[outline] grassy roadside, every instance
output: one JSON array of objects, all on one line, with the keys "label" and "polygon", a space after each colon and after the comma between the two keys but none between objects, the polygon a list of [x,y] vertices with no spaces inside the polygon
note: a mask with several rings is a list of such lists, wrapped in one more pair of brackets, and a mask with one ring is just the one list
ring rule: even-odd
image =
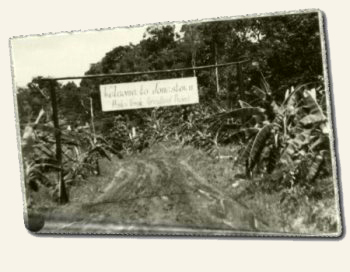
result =
[{"label": "grassy roadside", "polygon": [[[194,167],[202,176],[206,176],[211,183],[227,193],[227,195],[249,207],[255,214],[259,214],[271,227],[270,231],[301,234],[314,234],[339,233],[340,221],[339,212],[336,208],[337,206],[334,189],[334,182],[331,177],[322,179],[315,185],[316,191],[311,194],[304,188],[297,186],[282,190],[281,191],[269,189],[271,181],[259,179],[245,179],[243,174],[244,170],[242,166],[230,160],[221,160],[219,161],[198,155],[197,159],[191,160]],[[224,148],[223,153],[232,152],[229,148]]]}]

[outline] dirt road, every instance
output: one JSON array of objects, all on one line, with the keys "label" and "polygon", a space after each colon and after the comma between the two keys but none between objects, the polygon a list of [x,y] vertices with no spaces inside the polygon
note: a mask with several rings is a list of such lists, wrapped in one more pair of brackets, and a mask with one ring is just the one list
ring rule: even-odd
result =
[{"label": "dirt road", "polygon": [[92,193],[90,199],[86,199],[82,202],[75,202],[57,209],[48,216],[44,227],[41,232],[88,233],[124,233],[165,234],[169,233],[186,234],[200,233],[205,234],[230,234],[242,231],[247,232],[258,230],[262,231],[266,224],[250,211],[249,207],[233,199],[217,186],[208,182],[207,178],[203,176],[191,167],[191,162],[194,158],[191,151],[178,153],[164,150],[166,152],[155,152],[112,162],[114,166],[107,166],[110,173],[113,167],[114,174],[106,177],[107,182],[94,185],[94,189],[89,188]]}]

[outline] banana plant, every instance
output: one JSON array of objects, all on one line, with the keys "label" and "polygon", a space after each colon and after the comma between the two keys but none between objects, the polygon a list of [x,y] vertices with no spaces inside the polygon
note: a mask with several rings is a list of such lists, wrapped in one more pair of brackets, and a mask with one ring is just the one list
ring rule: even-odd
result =
[{"label": "banana plant", "polygon": [[[317,101],[315,89],[308,89],[303,86],[286,91],[285,99],[281,105],[277,105],[274,101],[273,106],[275,117],[272,121],[265,121],[255,136],[253,136],[244,151],[246,163],[246,170],[247,176],[251,176],[255,168],[260,164],[268,173],[272,174],[279,179],[288,177],[294,182],[296,179],[311,182],[315,180],[320,172],[321,165],[327,158],[327,150],[329,150],[329,142],[327,126],[327,120],[321,107]],[[301,169],[303,165],[308,165],[309,171],[308,176],[301,175]]]}]

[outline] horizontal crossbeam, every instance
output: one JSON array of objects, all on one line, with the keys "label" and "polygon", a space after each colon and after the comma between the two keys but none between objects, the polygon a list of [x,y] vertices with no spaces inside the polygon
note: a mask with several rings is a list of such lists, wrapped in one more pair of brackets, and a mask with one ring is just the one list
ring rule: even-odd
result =
[{"label": "horizontal crossbeam", "polygon": [[93,75],[77,76],[60,77],[54,78],[45,78],[41,80],[55,80],[53,81],[66,80],[86,79],[103,78],[115,77],[126,76],[135,76],[149,74],[159,74],[164,73],[179,72],[184,71],[209,69],[219,67],[223,67],[235,65],[245,63],[249,61],[250,60],[241,60],[243,61],[230,62],[221,64],[213,65],[209,65],[193,67],[183,68],[170,69],[162,70],[147,71],[135,72],[113,73],[109,74],[97,74]]}]

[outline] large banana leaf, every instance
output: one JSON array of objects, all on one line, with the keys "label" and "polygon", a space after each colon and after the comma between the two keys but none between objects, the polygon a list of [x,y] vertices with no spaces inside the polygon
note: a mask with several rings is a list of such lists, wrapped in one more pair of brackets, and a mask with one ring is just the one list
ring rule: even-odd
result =
[{"label": "large banana leaf", "polygon": [[254,167],[259,160],[260,155],[262,150],[265,146],[266,141],[269,137],[271,130],[273,126],[272,124],[267,124],[258,132],[254,140],[249,156],[249,167],[250,171],[252,171]]},{"label": "large banana leaf", "polygon": [[319,113],[311,114],[309,114],[303,117],[300,121],[301,124],[305,126],[318,123],[323,122],[326,120],[324,115]]}]

